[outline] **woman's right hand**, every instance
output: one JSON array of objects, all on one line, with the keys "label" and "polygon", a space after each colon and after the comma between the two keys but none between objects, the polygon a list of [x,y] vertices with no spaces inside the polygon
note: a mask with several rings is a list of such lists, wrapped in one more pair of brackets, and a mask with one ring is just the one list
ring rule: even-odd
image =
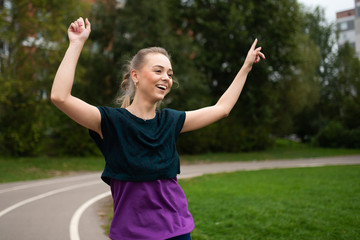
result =
[{"label": "woman's right hand", "polygon": [[[77,20],[70,24],[70,25],[68,29],[68,35],[70,43],[79,43],[84,44],[85,42],[88,38],[90,34],[91,30],[91,25],[88,19],[86,17],[85,24],[82,17],[81,17],[77,19]],[[85,25],[86,22],[86,27]]]}]

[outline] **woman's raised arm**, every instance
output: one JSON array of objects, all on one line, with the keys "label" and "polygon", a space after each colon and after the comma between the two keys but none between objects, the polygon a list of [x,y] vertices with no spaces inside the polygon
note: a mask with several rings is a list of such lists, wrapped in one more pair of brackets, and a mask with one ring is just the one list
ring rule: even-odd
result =
[{"label": "woman's raised arm", "polygon": [[84,44],[88,38],[91,31],[91,25],[87,18],[84,23],[83,18],[79,18],[70,25],[68,29],[69,46],[61,63],[58,69],[52,86],[51,95],[51,101],[62,111],[72,119],[81,125],[96,132],[101,136],[101,116],[99,110],[95,107],[71,95],[71,90],[73,85],[76,66]]},{"label": "woman's raised arm", "polygon": [[238,99],[245,83],[248,74],[251,70],[254,63],[258,63],[261,58],[265,59],[265,55],[261,51],[261,47],[255,48],[257,43],[257,39],[255,39],[248,53],[244,63],[242,67],[229,87],[221,97],[215,105],[203,108],[197,110],[191,111],[186,112],[186,117],[182,132],[192,131],[204,127],[221,119],[228,116]]}]

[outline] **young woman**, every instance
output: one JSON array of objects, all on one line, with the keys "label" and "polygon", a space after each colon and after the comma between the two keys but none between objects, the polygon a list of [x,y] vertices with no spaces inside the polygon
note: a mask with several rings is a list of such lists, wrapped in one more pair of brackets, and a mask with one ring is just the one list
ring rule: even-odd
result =
[{"label": "young woman", "polygon": [[176,176],[180,172],[179,159],[176,149],[176,141],[179,134],[183,132],[192,131],[206,126],[229,115],[231,110],[239,97],[248,74],[252,68],[253,63],[259,62],[261,58],[266,59],[260,47],[256,48],[257,39],[252,45],[242,67],[229,87],[215,105],[192,111],[183,112],[170,109],[157,110],[157,105],[169,92],[173,84],[173,72],[169,56],[163,48],[153,47],[140,50],[131,60],[121,86],[124,92],[121,108],[101,107],[95,107],[71,95],[72,88],[77,62],[84,44],[90,34],[91,26],[89,21],[79,18],[71,24],[68,30],[69,46],[56,74],[51,91],[51,100],[57,107],[72,119],[81,125],[89,129],[91,136],[105,157],[105,167],[101,177],[111,188],[114,204],[114,214],[109,236],[112,240],[137,240],[190,239],[190,233],[194,227],[194,223],[188,207],[184,193],[178,184]]}]

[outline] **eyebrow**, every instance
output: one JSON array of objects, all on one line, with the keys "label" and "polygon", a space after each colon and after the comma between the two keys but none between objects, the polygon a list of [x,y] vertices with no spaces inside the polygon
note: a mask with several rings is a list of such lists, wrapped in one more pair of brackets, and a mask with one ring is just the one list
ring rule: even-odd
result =
[{"label": "eyebrow", "polygon": [[[153,68],[158,67],[164,69],[164,67],[160,65],[154,65]],[[169,71],[173,72],[174,71],[170,68],[169,67]]]}]

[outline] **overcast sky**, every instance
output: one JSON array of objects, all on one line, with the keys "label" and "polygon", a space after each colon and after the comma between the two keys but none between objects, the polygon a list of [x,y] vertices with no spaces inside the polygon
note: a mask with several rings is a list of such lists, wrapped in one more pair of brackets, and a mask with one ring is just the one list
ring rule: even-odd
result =
[{"label": "overcast sky", "polygon": [[325,9],[326,18],[327,18],[329,22],[334,22],[336,19],[336,12],[355,8],[355,0],[298,0],[299,3],[303,3],[305,5],[313,8],[318,5],[319,5]]}]

